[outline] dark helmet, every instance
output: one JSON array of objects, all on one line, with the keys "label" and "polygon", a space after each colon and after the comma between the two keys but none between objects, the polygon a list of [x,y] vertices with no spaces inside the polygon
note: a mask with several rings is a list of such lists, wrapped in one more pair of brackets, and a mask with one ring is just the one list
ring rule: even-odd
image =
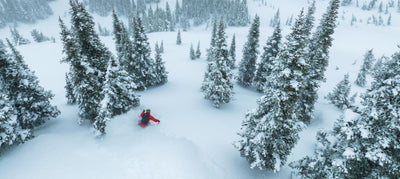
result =
[{"label": "dark helmet", "polygon": [[150,109],[146,109],[146,112],[151,112],[151,110]]}]

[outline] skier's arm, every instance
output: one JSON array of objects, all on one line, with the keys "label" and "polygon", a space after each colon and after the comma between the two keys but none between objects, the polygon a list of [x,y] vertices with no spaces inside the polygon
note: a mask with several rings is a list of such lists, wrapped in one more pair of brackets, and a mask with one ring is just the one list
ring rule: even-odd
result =
[{"label": "skier's arm", "polygon": [[142,117],[144,115],[145,111],[144,109],[140,115]]},{"label": "skier's arm", "polygon": [[149,119],[155,122],[159,122],[161,121],[157,119],[150,115]]}]

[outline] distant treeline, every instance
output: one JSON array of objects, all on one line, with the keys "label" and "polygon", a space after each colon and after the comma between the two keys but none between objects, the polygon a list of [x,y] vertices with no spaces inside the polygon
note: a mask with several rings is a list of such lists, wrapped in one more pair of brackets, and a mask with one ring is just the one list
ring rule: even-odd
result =
[{"label": "distant treeline", "polygon": [[26,23],[33,23],[40,19],[44,19],[53,14],[53,12],[49,6],[48,2],[53,0],[0,0],[0,28],[5,27],[7,23],[23,22]]},{"label": "distant treeline", "polygon": [[168,3],[162,5],[163,8],[159,7],[153,8],[147,3],[159,3],[159,0],[85,0],[85,4],[89,7],[90,11],[98,14],[102,16],[108,16],[114,8],[118,15],[121,15],[133,19],[132,17],[139,14],[142,17],[144,26],[148,32],[164,31],[172,31],[177,27],[185,30],[192,25],[199,25],[207,22],[212,18],[221,18],[230,26],[246,26],[249,22],[249,18],[247,2],[246,0],[188,0],[176,1],[173,11]]}]

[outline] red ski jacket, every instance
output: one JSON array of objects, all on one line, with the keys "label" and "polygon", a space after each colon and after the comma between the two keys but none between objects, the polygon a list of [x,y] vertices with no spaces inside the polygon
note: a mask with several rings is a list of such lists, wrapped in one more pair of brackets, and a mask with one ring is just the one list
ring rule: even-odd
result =
[{"label": "red ski jacket", "polygon": [[[144,123],[142,119],[139,124],[139,125],[144,128],[145,127],[149,124],[148,123],[149,120],[151,120],[155,122],[159,122],[161,121],[155,118],[151,115],[150,116],[150,112],[146,112],[149,116],[149,118],[147,122],[147,123]],[[140,115],[142,117],[143,117],[145,113],[144,109]]]}]

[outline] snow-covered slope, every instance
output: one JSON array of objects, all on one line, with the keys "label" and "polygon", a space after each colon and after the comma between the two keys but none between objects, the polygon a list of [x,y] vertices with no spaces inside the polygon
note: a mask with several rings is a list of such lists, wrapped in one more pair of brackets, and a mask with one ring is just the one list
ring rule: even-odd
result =
[{"label": "snow-covered slope", "polygon": [[[235,85],[235,100],[223,106],[216,110],[209,101],[204,100],[200,88],[206,66],[205,55],[211,34],[205,26],[196,27],[187,32],[182,32],[182,45],[176,46],[176,32],[165,32],[148,34],[153,48],[155,42],[163,41],[165,50],[163,56],[169,76],[169,83],[140,93],[142,105],[126,114],[114,118],[108,123],[106,136],[102,139],[94,138],[90,124],[77,125],[78,117],[77,107],[66,105],[64,85],[64,74],[68,68],[66,64],[60,64],[62,45],[59,39],[58,17],[68,21],[68,1],[58,0],[51,3],[55,15],[34,25],[19,25],[18,30],[26,37],[30,37],[29,33],[34,27],[46,35],[56,37],[56,42],[34,43],[17,47],[21,52],[29,66],[34,70],[45,88],[52,90],[55,95],[54,102],[62,112],[56,120],[50,121],[35,132],[36,137],[6,153],[0,157],[0,178],[146,178],[290,178],[291,169],[285,166],[279,173],[251,170],[247,162],[231,144],[237,139],[236,132],[239,130],[246,111],[256,107],[256,101],[262,94]],[[313,153],[316,132],[321,129],[330,130],[334,121],[340,116],[340,111],[323,99],[343,77],[348,72],[352,83],[355,79],[362,62],[362,57],[366,50],[373,48],[376,56],[390,55],[397,50],[399,24],[395,21],[400,17],[396,12],[392,13],[393,22],[391,26],[377,26],[361,23],[356,26],[350,26],[350,12],[366,19],[373,12],[366,12],[354,7],[344,7],[340,12],[344,16],[334,35],[335,40],[330,55],[330,64],[326,75],[328,80],[322,86],[319,92],[320,99],[317,104],[315,114],[316,118],[309,127],[300,134],[300,140],[289,158],[288,163]],[[250,13],[261,17],[260,42],[262,47],[273,29],[269,25],[270,19],[279,7],[283,22],[292,15],[296,16],[302,7],[307,7],[307,0],[269,0],[266,5],[260,1],[248,0]],[[228,43],[235,32],[237,43],[237,60],[241,59],[241,53],[248,31],[248,27],[231,27],[227,29]],[[150,107],[154,116],[161,120],[161,124],[143,129],[137,126],[138,116],[141,110]],[[202,58],[194,62],[189,59],[190,43],[196,45],[199,40],[201,44]],[[316,19],[319,19],[326,8],[328,1],[317,1]],[[96,17],[96,21],[111,30],[111,18]],[[104,37],[103,42],[114,52],[114,42],[112,37]],[[9,29],[0,29],[0,38],[9,37]],[[366,90],[353,86],[352,93]],[[288,34],[290,26],[284,26],[283,33]],[[168,0],[173,5],[175,0]]]}]

